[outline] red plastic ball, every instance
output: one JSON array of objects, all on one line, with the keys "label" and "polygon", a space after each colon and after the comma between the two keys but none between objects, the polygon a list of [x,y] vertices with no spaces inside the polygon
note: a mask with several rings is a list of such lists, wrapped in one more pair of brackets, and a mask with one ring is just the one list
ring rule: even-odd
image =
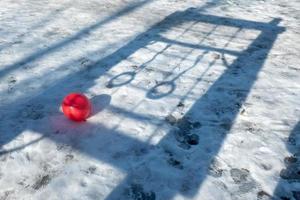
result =
[{"label": "red plastic ball", "polygon": [[65,116],[70,119],[74,121],[84,121],[88,118],[91,113],[91,104],[89,100],[85,95],[78,93],[70,93],[72,94],[68,94],[63,100],[62,105],[62,110]]}]

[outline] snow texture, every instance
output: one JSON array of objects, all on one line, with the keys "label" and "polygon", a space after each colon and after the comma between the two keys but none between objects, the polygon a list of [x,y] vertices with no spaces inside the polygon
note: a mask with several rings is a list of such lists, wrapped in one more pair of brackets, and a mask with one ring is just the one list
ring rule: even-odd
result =
[{"label": "snow texture", "polygon": [[[65,200],[116,200],[181,200],[186,199],[207,200],[300,200],[300,8],[300,0],[213,0],[209,1],[191,0],[113,0],[0,0],[0,200],[22,199]],[[82,92],[92,100],[93,114],[86,122],[80,123],[71,122],[63,116],[60,106],[63,97],[71,92]]]}]

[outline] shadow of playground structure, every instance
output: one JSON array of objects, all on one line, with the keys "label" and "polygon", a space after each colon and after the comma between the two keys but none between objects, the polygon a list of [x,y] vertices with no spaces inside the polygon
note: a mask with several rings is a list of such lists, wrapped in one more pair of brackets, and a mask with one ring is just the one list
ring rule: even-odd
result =
[{"label": "shadow of playground structure", "polygon": [[[194,45],[193,48],[197,48],[229,54],[238,55],[237,59],[224,72],[213,84],[203,96],[198,99],[177,125],[177,131],[172,131],[166,137],[162,139],[158,145],[163,148],[177,144],[177,150],[181,151],[185,154],[188,154],[189,144],[194,145],[198,141],[192,139],[189,130],[193,126],[193,122],[184,122],[186,118],[202,122],[213,122],[224,127],[223,132],[215,132],[212,130],[204,132],[200,132],[198,135],[209,150],[209,152],[205,151],[204,145],[196,147],[201,149],[198,156],[191,156],[190,160],[197,160],[197,163],[193,162],[188,164],[176,159],[170,158],[168,163],[180,169],[176,171],[176,177],[181,177],[176,180],[172,177],[175,174],[164,174],[165,170],[159,170],[164,168],[163,163],[159,169],[153,169],[154,173],[158,173],[156,177],[164,177],[160,180],[169,181],[177,188],[178,192],[187,197],[193,197],[196,193],[207,175],[210,164],[213,159],[217,154],[227,134],[230,130],[232,125],[249,93],[264,62],[278,34],[285,30],[277,25],[280,19],[275,19],[269,23],[264,23],[233,19],[201,14],[196,11],[188,10],[187,11],[173,14],[161,23],[164,23],[173,18],[176,23],[182,23],[186,21],[198,21],[216,25],[234,27],[242,29],[256,29],[261,31],[259,36],[242,52],[231,52],[226,50]],[[139,191],[133,195],[137,200],[139,195],[143,199],[154,199],[154,193],[143,193],[141,187],[133,181],[137,176],[134,171],[133,174],[129,174],[126,180],[113,191],[107,199],[117,199],[121,192],[126,190],[131,183],[130,191]],[[166,192],[165,196],[161,197],[164,199],[172,199],[175,194]],[[219,112],[214,112],[208,108],[216,107],[217,102]],[[243,71],[250,72],[251,76],[243,76]],[[173,40],[173,43],[189,46],[189,44],[179,43]],[[203,112],[200,120],[198,112]],[[175,152],[166,151],[172,156]],[[182,167],[187,164],[187,168]],[[159,35],[155,37],[159,39]]]},{"label": "shadow of playground structure", "polygon": [[[172,124],[174,128],[155,146],[150,145],[128,136],[121,132],[107,128],[103,125],[82,124],[74,128],[82,131],[86,130],[100,133],[88,137],[80,136],[71,140],[52,134],[55,130],[49,130],[36,124],[26,128],[42,134],[58,143],[67,144],[90,156],[108,163],[115,167],[127,172],[127,177],[109,195],[106,199],[122,199],[121,195],[129,195],[133,199],[145,199],[152,200],[157,198],[167,200],[173,198],[177,193],[189,197],[195,196],[207,175],[210,164],[219,151],[253,85],[262,66],[279,33],[285,29],[278,26],[279,19],[275,19],[268,23],[257,22],[202,14],[196,9],[188,9],[181,12],[175,12],[110,55],[89,66],[90,72],[79,72],[72,77],[61,81],[47,91],[58,95],[54,96],[62,97],[72,82],[91,72],[95,78],[101,76],[108,70],[151,42],[162,41],[171,45],[186,46],[192,48],[232,55],[238,57],[227,68],[223,73],[193,105],[183,118]],[[260,31],[260,33],[244,51],[239,52],[202,45],[190,44],[173,40],[166,40],[162,35],[166,30],[187,22],[200,22],[217,26],[223,26],[234,27],[238,29],[247,29]],[[129,146],[137,149],[144,158],[156,160],[156,165],[146,166],[142,165],[133,170],[126,156],[117,158],[112,156]],[[208,127],[205,132],[200,131],[196,134],[191,134],[191,130],[201,124],[205,128],[205,123],[211,123],[224,128]],[[159,179],[149,181],[146,186],[138,180],[144,175],[150,172],[151,176]],[[85,92],[95,83],[91,80],[79,88],[71,88]],[[42,99],[50,97],[43,93],[31,102],[38,102]],[[184,156],[191,156],[182,160],[173,156],[178,153]],[[60,104],[56,99],[53,104]],[[163,98],[170,93],[158,97]],[[125,117],[132,117],[130,113]],[[197,147],[197,151],[190,152]],[[150,187],[152,191],[145,190]],[[212,106],[216,109],[211,111]],[[202,113],[199,118],[198,112]],[[99,66],[106,66],[100,69]],[[197,138],[201,138],[200,143]]]}]

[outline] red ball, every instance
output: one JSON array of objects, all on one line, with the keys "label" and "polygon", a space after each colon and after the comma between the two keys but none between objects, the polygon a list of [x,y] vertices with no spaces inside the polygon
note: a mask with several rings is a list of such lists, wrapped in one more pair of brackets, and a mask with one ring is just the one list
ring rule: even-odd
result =
[{"label": "red ball", "polygon": [[85,95],[78,93],[70,93],[72,94],[68,94],[63,100],[62,105],[62,109],[65,116],[70,119],[74,121],[84,121],[88,118],[91,113],[91,104],[89,100]]}]

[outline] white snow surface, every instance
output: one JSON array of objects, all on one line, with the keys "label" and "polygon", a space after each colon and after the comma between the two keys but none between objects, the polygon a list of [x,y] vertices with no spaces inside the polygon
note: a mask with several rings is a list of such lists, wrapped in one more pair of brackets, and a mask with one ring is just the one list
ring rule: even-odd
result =
[{"label": "white snow surface", "polygon": [[[210,1],[192,0],[84,0],[0,0],[0,199],[84,200],[99,199],[160,200],[183,199],[206,200],[254,200],[281,199],[300,200],[300,0],[214,0]],[[61,100],[70,92],[82,92],[90,98],[93,106],[93,114],[86,122],[78,123],[66,119],[60,109]]]}]

